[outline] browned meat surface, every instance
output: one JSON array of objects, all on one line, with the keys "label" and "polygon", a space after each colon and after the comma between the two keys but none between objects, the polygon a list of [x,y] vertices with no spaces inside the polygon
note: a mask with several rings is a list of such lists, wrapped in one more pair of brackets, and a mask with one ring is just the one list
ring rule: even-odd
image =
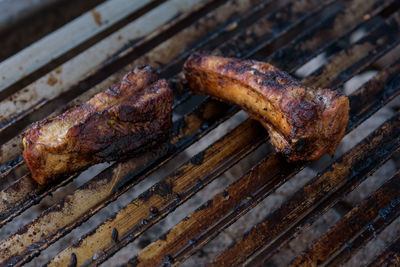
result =
[{"label": "browned meat surface", "polygon": [[184,74],[189,85],[194,92],[210,95],[219,100],[240,106],[244,110],[253,118],[257,120],[268,130],[271,141],[277,151],[284,154],[289,161],[308,160],[315,160],[326,153],[333,154],[338,144],[343,137],[349,117],[349,102],[347,97],[338,91],[320,88],[315,89],[306,87],[292,77],[269,64],[250,60],[241,60],[196,53],[187,60],[184,66]]},{"label": "browned meat surface", "polygon": [[167,139],[171,122],[173,95],[166,80],[159,80],[156,71],[147,66],[137,68],[123,77],[122,82],[96,95],[84,104],[77,106],[54,118],[44,120],[33,124],[31,128],[25,132],[23,141],[24,147],[23,157],[31,172],[33,177],[39,184],[43,184],[64,174],[70,174],[96,163],[115,160],[140,152],[154,145]]}]

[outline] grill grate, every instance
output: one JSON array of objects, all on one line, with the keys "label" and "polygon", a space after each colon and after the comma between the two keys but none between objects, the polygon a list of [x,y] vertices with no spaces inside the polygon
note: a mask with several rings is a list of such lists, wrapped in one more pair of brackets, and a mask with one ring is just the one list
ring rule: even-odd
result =
[{"label": "grill grate", "polygon": [[[207,49],[227,56],[248,57],[268,62],[295,75],[297,70],[315,56],[325,52],[329,61],[301,80],[305,85],[339,88],[352,77],[366,70],[400,43],[400,18],[399,3],[394,0],[354,0],[350,1],[328,0],[275,1],[261,0],[228,0],[206,1],[171,0],[167,1],[147,1],[141,6],[132,5],[131,10],[123,10],[123,16],[74,44],[58,49],[56,43],[40,41],[38,45],[49,46],[58,51],[56,57],[64,59],[55,63],[45,56],[41,62],[29,70],[27,77],[20,77],[19,72],[11,73],[0,89],[0,144],[1,180],[0,227],[76,178],[78,173],[58,183],[40,186],[33,182],[21,157],[21,131],[35,120],[59,114],[70,106],[84,102],[96,93],[117,82],[127,71],[140,64],[149,64],[160,68],[161,75],[169,78],[175,97],[174,107],[176,115],[184,113],[175,119],[170,142],[131,160],[114,163],[55,204],[0,243],[0,263],[5,264],[25,264],[160,168],[173,160],[186,149],[238,112],[238,108],[222,104],[207,97],[201,99],[190,111],[181,111],[194,98],[182,82],[181,67],[188,54],[199,49]],[[268,140],[267,132],[254,121],[248,119],[190,159],[52,259],[48,265],[69,265],[72,256],[80,265],[100,264],[131,242]],[[266,262],[281,248],[306,229],[397,153],[400,148],[400,118],[397,114],[314,177],[279,208],[265,218],[212,261],[211,265],[259,265]],[[308,165],[299,163],[289,164],[276,154],[268,153],[237,181],[222,190],[130,260],[126,265],[180,264],[196,252]],[[291,263],[337,265],[345,262],[377,234],[399,216],[399,173],[397,173],[317,240]],[[350,96],[351,109],[347,135],[399,94],[400,60],[395,60]],[[394,241],[392,246],[374,261],[375,266],[394,258],[398,241]],[[59,35],[86,21],[89,12],[52,34]],[[362,28],[366,34],[356,42],[351,41],[352,34]],[[20,60],[17,55],[0,64],[5,69]],[[103,5],[112,8],[120,0],[108,0]],[[28,54],[38,47],[32,46],[22,52]],[[373,225],[374,232],[364,226]]]}]

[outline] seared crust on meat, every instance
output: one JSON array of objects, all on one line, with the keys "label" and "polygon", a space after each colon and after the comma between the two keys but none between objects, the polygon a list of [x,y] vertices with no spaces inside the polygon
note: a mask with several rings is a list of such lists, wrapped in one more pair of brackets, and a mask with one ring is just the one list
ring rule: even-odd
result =
[{"label": "seared crust on meat", "polygon": [[64,174],[70,174],[96,163],[120,159],[139,152],[167,139],[171,123],[173,95],[166,80],[158,80],[157,72],[149,66],[140,66],[125,75],[120,83],[96,95],[84,104],[77,106],[54,118],[44,120],[34,123],[30,129],[25,132],[23,141],[24,147],[23,157],[31,172],[33,177],[39,184],[43,184]]},{"label": "seared crust on meat", "polygon": [[219,100],[233,104],[237,104],[253,118],[259,121],[268,130],[271,140],[277,151],[284,154],[289,161],[307,160],[315,160],[326,153],[333,154],[338,144],[344,135],[349,116],[349,102],[347,97],[339,91],[319,88],[308,88],[286,73],[267,63],[250,60],[243,60],[214,56],[204,53],[194,53],[186,62],[184,66],[184,73],[189,86],[194,92],[210,95]]}]

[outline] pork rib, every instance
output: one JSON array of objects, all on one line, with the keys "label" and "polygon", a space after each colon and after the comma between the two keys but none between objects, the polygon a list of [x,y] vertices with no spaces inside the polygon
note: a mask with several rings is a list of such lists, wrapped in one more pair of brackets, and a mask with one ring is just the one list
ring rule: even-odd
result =
[{"label": "pork rib", "polygon": [[140,152],[154,145],[167,139],[171,123],[173,95],[166,80],[158,80],[158,73],[149,66],[140,66],[125,75],[120,83],[96,95],[84,104],[75,107],[56,117],[35,123],[25,132],[23,140],[24,147],[23,158],[28,166],[33,177],[39,184],[43,184],[64,174],[69,174],[75,172],[95,163],[120,159],[132,154]]},{"label": "pork rib", "polygon": [[257,120],[268,130],[271,141],[277,151],[285,155],[289,161],[307,160],[315,160],[326,153],[333,154],[338,144],[344,135],[349,116],[349,102],[347,97],[337,90],[318,88],[308,88],[286,73],[267,63],[215,56],[204,53],[195,53],[185,62],[184,73],[190,88],[195,92],[209,95],[221,101],[238,105],[252,117]]}]

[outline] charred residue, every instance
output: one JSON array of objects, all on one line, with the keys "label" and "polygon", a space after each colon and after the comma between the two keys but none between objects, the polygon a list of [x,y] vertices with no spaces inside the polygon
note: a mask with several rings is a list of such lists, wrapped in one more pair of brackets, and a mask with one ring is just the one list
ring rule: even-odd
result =
[{"label": "charred residue", "polygon": [[198,166],[196,165],[201,165],[204,159],[205,151],[202,151],[191,158],[190,161],[192,164]]}]

